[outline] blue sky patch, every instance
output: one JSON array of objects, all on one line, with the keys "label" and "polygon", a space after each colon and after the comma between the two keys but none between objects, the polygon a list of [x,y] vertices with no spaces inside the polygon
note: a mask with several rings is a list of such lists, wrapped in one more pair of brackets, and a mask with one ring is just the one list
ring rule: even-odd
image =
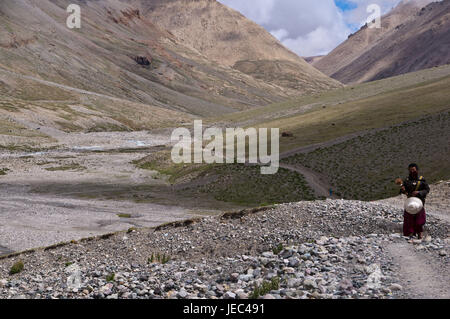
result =
[{"label": "blue sky patch", "polygon": [[345,0],[334,0],[335,3],[337,7],[338,7],[343,11],[349,11],[357,8],[357,4],[351,1]]}]

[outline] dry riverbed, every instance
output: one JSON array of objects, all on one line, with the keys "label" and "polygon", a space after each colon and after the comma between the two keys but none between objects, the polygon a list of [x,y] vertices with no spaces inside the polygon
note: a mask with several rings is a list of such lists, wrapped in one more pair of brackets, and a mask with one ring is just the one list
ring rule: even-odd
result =
[{"label": "dry riverbed", "polygon": [[[57,141],[28,149],[17,150],[12,147],[0,147],[0,169],[3,173],[0,177],[0,255],[13,251],[18,251],[126,229],[133,227],[149,227],[176,220],[219,213],[228,206],[216,204],[218,210],[202,208],[196,199],[176,198],[170,191],[170,186],[158,172],[139,169],[131,162],[170,145],[170,136],[167,132],[152,134],[148,132],[76,133],[68,133],[42,128],[43,131]],[[11,136],[2,140],[0,135],[0,145],[4,145],[11,141]]]}]

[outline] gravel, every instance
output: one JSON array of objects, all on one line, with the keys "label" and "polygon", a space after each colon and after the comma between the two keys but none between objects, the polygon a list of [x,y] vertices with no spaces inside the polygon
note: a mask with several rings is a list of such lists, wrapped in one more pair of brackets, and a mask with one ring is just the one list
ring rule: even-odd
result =
[{"label": "gravel", "polygon": [[[448,267],[448,226],[430,215],[427,225],[427,238],[420,242],[401,236],[402,211],[392,206],[376,203],[337,200],[285,204],[270,208],[212,217],[185,223],[180,227],[176,224],[156,229],[142,229],[76,242],[51,249],[38,250],[0,260],[0,298],[21,298],[158,299],[244,299],[251,298],[276,299],[403,298],[407,296],[398,277],[392,259],[384,248],[392,242],[407,242],[418,250],[432,254]],[[9,275],[10,267],[19,260],[23,261],[25,270],[15,275]]]}]

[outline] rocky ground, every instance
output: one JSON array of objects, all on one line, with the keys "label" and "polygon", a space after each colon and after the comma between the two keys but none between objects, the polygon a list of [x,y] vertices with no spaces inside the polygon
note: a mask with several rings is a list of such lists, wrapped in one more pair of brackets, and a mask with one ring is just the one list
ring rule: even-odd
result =
[{"label": "rocky ground", "polygon": [[[426,240],[420,241],[400,236],[402,210],[391,205],[353,201],[326,201],[292,203],[259,210],[251,210],[168,225],[151,229],[142,229],[74,242],[4,258],[0,262],[0,298],[222,298],[231,299],[262,298],[269,299],[300,298],[377,298],[450,297],[449,241],[448,223],[429,215]],[[18,262],[23,262],[23,270],[12,276],[11,267]]]}]

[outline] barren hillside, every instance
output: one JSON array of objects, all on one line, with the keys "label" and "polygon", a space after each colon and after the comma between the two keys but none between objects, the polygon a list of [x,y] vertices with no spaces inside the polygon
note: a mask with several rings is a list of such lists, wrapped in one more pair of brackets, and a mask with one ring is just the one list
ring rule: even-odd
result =
[{"label": "barren hillside", "polygon": [[[97,1],[41,0],[19,0],[0,2],[0,94],[10,107],[0,107],[1,118],[7,121],[21,119],[10,125],[21,126],[23,121],[37,123],[44,121],[47,125],[66,130],[139,129],[166,126],[194,116],[208,116],[228,113],[283,100],[290,96],[341,86],[338,82],[307,66],[305,62],[284,48],[266,32],[241,16],[214,1],[211,6],[230,13],[227,19],[219,20],[214,10],[203,18],[200,12],[194,20],[210,21],[213,25],[205,27],[207,31],[224,30],[221,36],[228,34],[229,24],[240,24],[243,33],[250,34],[257,29],[261,34],[250,41],[226,41],[228,48],[237,52],[245,52],[245,58],[257,60],[261,58],[283,59],[295,65],[295,74],[291,75],[294,84],[246,74],[229,67],[228,54],[224,54],[222,59],[201,52],[191,44],[199,38],[197,26],[183,24],[184,9],[190,7],[189,1],[164,2],[150,1],[101,0]],[[164,23],[153,17],[149,10],[153,4],[167,9],[166,13],[172,20],[182,24],[182,29],[190,38],[165,29]],[[71,2],[81,5],[82,21],[81,29],[69,29],[66,25],[67,14],[66,9]],[[38,120],[22,113],[23,108],[35,114],[46,113],[45,117]],[[73,106],[99,113],[95,121],[91,120],[92,114],[75,110]],[[10,112],[13,108],[20,113]]]},{"label": "barren hillside", "polygon": [[[253,77],[285,87],[293,88],[300,91],[314,92],[319,88],[330,88],[338,86],[338,82],[333,82],[312,67],[300,57],[287,49],[275,38],[262,27],[244,17],[242,14],[213,0],[188,1],[184,0],[154,1],[141,1],[146,8],[145,13],[156,24],[170,31],[185,45],[196,50],[207,58],[220,64],[232,67]],[[283,77],[286,73],[290,74],[288,79],[277,81],[277,77]],[[266,70],[270,70],[271,76],[267,75]]]},{"label": "barren hillside", "polygon": [[430,3],[430,0],[422,1],[403,1],[394,9],[381,19],[382,28],[378,29],[365,26],[325,57],[312,64],[326,74],[344,83],[351,83],[375,80],[450,63],[450,0]]}]

